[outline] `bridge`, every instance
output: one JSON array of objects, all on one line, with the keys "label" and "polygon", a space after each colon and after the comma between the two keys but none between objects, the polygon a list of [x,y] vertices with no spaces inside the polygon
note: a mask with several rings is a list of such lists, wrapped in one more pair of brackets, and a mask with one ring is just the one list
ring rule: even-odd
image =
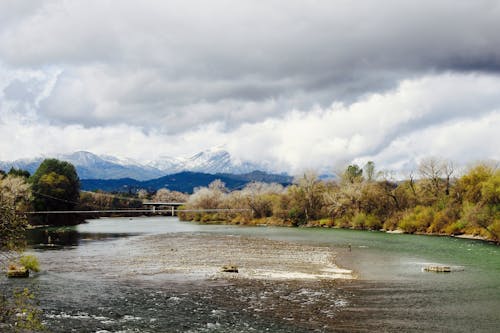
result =
[{"label": "bridge", "polygon": [[[53,214],[116,214],[131,213],[138,214],[136,213],[153,214],[167,214],[173,216],[179,211],[178,207],[185,205],[185,203],[173,202],[144,202],[143,206],[147,208],[141,209],[114,209],[92,210],[68,210],[46,211],[34,211],[24,212],[24,214],[34,215]],[[238,212],[251,211],[251,209],[181,209],[182,212],[222,212]]]},{"label": "bridge", "polygon": [[165,211],[165,209],[161,209],[163,206],[167,211],[169,207],[170,209],[171,215],[174,216],[176,208],[177,208],[186,204],[185,203],[173,202],[143,202],[143,206],[147,207],[151,207],[151,211],[152,213],[156,213],[157,209],[159,209],[159,211]]}]

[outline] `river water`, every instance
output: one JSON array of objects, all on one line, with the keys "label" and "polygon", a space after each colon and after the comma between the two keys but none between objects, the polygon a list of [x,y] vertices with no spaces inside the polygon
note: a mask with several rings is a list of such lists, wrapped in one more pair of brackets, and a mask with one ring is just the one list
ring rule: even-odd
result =
[{"label": "river water", "polygon": [[[31,249],[39,258],[43,271],[28,279],[0,279],[0,288],[28,287],[35,292],[44,313],[44,323],[50,332],[410,332],[498,332],[500,328],[500,247],[484,242],[445,237],[420,236],[349,230],[310,228],[251,227],[216,225],[205,225],[183,222],[171,217],[107,218],[68,228],[37,230],[30,235]],[[258,260],[272,269],[302,272],[310,266],[322,270],[321,261],[333,262],[342,268],[351,269],[356,279],[297,278],[292,274],[285,279],[264,278],[244,273],[259,271]],[[242,278],[219,274],[210,269],[229,260],[242,266]],[[428,273],[421,269],[428,264],[451,265],[453,273]]]}]

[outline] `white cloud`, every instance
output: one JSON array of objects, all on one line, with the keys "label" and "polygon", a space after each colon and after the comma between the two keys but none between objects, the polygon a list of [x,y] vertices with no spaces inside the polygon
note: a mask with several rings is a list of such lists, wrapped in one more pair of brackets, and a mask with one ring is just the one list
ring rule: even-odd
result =
[{"label": "white cloud", "polygon": [[21,0],[11,4],[0,4],[0,159],[11,159],[45,153],[84,150],[144,159],[164,155],[188,155],[211,146],[224,145],[238,158],[267,163],[276,170],[298,171],[304,168],[317,168],[327,171],[340,164],[374,159],[380,166],[400,169],[410,167],[426,153],[462,160],[500,157],[495,146],[485,144],[488,138],[499,139],[491,124],[497,124],[500,104],[500,7],[497,1],[400,1],[396,2],[364,1],[362,5],[346,1],[318,1],[311,5],[298,1],[241,1],[236,5],[230,1],[122,1],[116,2],[47,0],[35,4]]},{"label": "white cloud", "polygon": [[179,127],[171,126],[172,119],[186,130],[192,130],[201,123],[223,121],[226,129],[232,129],[249,122],[256,123],[265,118],[283,115],[293,109],[307,110],[316,105],[326,107],[334,101],[350,103],[363,95],[394,88],[402,80],[448,70],[463,72],[474,71],[499,72],[500,61],[500,8],[497,1],[463,2],[447,1],[403,1],[383,3],[379,0],[370,0],[358,5],[348,1],[316,1],[313,5],[297,1],[239,1],[237,5],[230,1],[127,1],[111,2],[96,0],[74,1],[52,0],[39,2],[31,8],[24,1],[0,9],[11,14],[0,22],[0,61],[9,69],[44,71],[51,67],[61,72],[49,96],[41,106],[41,113],[51,122],[92,126],[122,123],[157,129],[167,133],[179,132]]},{"label": "white cloud", "polygon": [[462,162],[475,159],[500,157],[500,149],[492,143],[499,142],[500,137],[496,129],[500,110],[500,76],[446,74],[405,81],[395,90],[384,94],[373,94],[360,101],[348,106],[336,105],[326,109],[317,109],[305,112],[294,111],[282,119],[271,119],[261,123],[243,126],[234,134],[245,139],[235,140],[235,144],[230,146],[234,154],[241,156],[250,156],[255,159],[275,160],[278,168],[297,170],[313,167],[329,171],[339,163],[375,161],[380,167],[401,168],[407,163],[428,155],[443,156]]},{"label": "white cloud", "polygon": [[399,170],[411,168],[424,156],[442,156],[462,163],[487,158],[500,159],[500,149],[494,144],[500,141],[500,94],[500,77],[480,74],[443,74],[402,81],[397,89],[383,94],[371,94],[351,105],[335,104],[327,108],[316,107],[310,110],[293,110],[280,117],[264,119],[256,123],[248,123],[227,131],[223,121],[206,123],[195,128],[171,135],[158,130],[146,130],[137,126],[121,124],[104,126],[58,125],[13,113],[2,113],[0,128],[4,140],[0,143],[1,159],[24,157],[43,153],[70,152],[78,150],[87,150],[97,153],[124,156],[147,160],[163,155],[186,156],[211,146],[224,145],[236,158],[267,164],[276,171],[298,172],[307,168],[315,168],[321,171],[331,171],[340,165],[353,162],[362,164],[368,160],[374,160],[379,167]]}]

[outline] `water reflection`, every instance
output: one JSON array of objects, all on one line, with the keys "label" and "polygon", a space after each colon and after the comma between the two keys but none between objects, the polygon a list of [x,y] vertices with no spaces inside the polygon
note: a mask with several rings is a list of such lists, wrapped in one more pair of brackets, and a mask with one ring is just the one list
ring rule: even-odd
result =
[{"label": "water reflection", "polygon": [[35,249],[58,250],[81,245],[84,243],[94,241],[102,241],[137,235],[139,233],[102,233],[80,232],[74,227],[61,227],[59,228],[44,228],[29,230],[27,236],[28,244],[31,248]]}]

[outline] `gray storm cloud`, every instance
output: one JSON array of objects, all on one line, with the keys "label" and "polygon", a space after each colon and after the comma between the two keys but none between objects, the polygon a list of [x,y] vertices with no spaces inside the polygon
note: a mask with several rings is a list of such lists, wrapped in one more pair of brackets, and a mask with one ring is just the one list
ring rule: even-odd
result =
[{"label": "gray storm cloud", "polygon": [[[105,136],[117,129],[138,130],[140,140],[182,142],[194,151],[207,147],[201,145],[228,143],[236,155],[240,146],[254,159],[272,159],[281,167],[289,169],[307,166],[295,150],[318,160],[337,158],[348,160],[378,156],[388,147],[408,136],[459,121],[477,121],[496,114],[500,104],[496,96],[499,90],[500,57],[500,3],[496,1],[313,1],[209,1],[121,1],[117,2],[52,0],[33,3],[29,1],[8,1],[0,3],[0,114],[4,123],[18,122],[19,126],[47,126],[53,130],[71,128],[97,132]],[[312,151],[290,147],[295,137],[281,132],[280,128],[299,132],[297,145],[323,143]],[[378,115],[375,124],[356,117]],[[260,132],[243,138],[234,134],[251,130]],[[261,142],[273,143],[273,149],[258,148]],[[327,131],[313,118],[327,123],[332,130]],[[378,108],[377,97],[385,100],[384,108]],[[210,141],[197,139],[208,133],[213,137]],[[80,149],[81,144],[76,136],[71,142]],[[379,140],[366,139],[366,132]],[[15,114],[30,114],[29,120]],[[402,92],[411,95],[410,100],[401,96]],[[319,132],[325,137],[311,140]],[[486,156],[499,155],[488,151]],[[372,131],[371,126],[384,132]]]}]

